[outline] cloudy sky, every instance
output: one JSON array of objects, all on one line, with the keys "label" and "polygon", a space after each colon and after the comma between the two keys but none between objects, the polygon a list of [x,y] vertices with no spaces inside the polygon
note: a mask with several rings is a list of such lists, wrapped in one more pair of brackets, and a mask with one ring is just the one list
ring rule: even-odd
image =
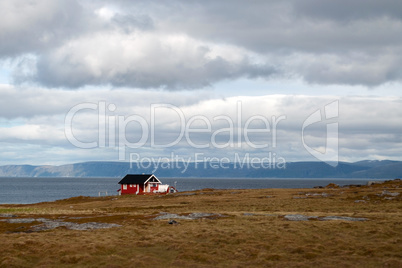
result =
[{"label": "cloudy sky", "polygon": [[402,2],[398,0],[383,0],[325,1],[321,0],[265,1],[197,1],[187,0],[155,1],[16,0],[0,2],[0,165],[15,164],[62,164],[96,160],[129,161],[131,156],[142,159],[174,156],[194,160],[207,160],[212,157],[235,159],[247,155],[259,159],[270,157],[287,161],[328,160],[352,161],[382,159],[402,160]]}]

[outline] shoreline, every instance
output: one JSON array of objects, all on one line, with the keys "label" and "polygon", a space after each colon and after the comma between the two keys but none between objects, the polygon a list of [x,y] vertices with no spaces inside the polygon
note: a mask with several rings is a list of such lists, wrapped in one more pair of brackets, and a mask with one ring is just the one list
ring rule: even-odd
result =
[{"label": "shoreline", "polygon": [[117,267],[212,267],[259,267],[263,266],[296,267],[313,266],[326,267],[400,267],[402,263],[402,229],[401,224],[402,180],[392,180],[383,183],[357,187],[339,187],[292,189],[232,189],[228,190],[206,189],[177,193],[169,195],[135,195],[96,197],[79,196],[57,201],[23,205],[0,205],[0,266],[36,267],[40,266],[53,267],[65,266],[96,267],[112,266]]},{"label": "shoreline", "polygon": [[[1,191],[0,200],[0,204],[33,204],[43,202],[49,202],[79,196],[89,196],[93,197],[103,195],[107,192],[109,197],[113,195],[119,187],[116,179],[104,178],[89,178],[85,179],[81,178],[58,178],[56,181],[51,178],[23,178],[17,179],[12,178],[0,180],[0,187]],[[196,179],[192,178],[164,178],[162,182],[172,185],[177,181],[177,187],[179,191],[188,191],[197,190],[205,188],[226,189],[261,189],[265,188],[280,189],[293,189],[311,188],[319,186],[323,187],[330,183],[338,184],[341,186],[351,184],[358,184],[363,185],[372,179],[345,179],[341,178],[325,179],[320,178],[314,179],[292,178],[274,178],[257,179],[247,178],[240,179],[238,178],[220,178],[216,179],[210,178],[200,178]],[[387,181],[385,179],[377,181]]]}]

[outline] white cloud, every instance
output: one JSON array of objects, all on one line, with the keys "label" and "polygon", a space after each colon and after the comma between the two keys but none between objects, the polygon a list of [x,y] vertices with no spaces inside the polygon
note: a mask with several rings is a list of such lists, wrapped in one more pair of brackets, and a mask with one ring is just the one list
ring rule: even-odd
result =
[{"label": "white cloud", "polygon": [[156,2],[152,3],[119,1],[113,2],[63,1],[29,2],[24,0],[17,2],[3,3],[2,10],[7,10],[6,15],[0,19],[2,38],[0,53],[3,57],[11,57],[34,54],[37,58],[36,63],[24,66],[33,70],[26,72],[21,71],[22,65],[17,65],[14,77],[16,82],[33,82],[49,87],[79,88],[88,85],[104,85],[152,88],[185,89],[203,88],[217,82],[245,77],[252,79],[295,76],[311,83],[377,86],[394,81],[401,81],[402,75],[398,67],[402,61],[401,52],[402,21],[396,11],[399,4],[394,1],[388,1],[381,6],[372,2],[361,5],[345,3],[345,7],[335,7],[330,2],[312,1],[303,2],[259,1],[252,5],[239,1],[232,1],[230,6],[221,2],[205,1],[202,5],[189,1]]},{"label": "white cloud", "polygon": [[[106,112],[109,117],[139,115],[149,122],[151,104],[162,103],[174,105],[182,112],[186,120],[199,116],[192,126],[206,126],[201,118],[207,118],[211,123],[211,132],[231,126],[223,120],[213,120],[217,116],[226,116],[236,120],[238,99],[242,104],[243,123],[252,116],[265,116],[270,123],[273,116],[287,115],[280,123],[277,134],[278,147],[261,150],[246,145],[244,141],[237,147],[237,132],[233,138],[233,146],[220,149],[214,147],[194,149],[184,137],[174,148],[149,148],[149,140],[143,148],[131,150],[149,154],[168,154],[173,150],[182,154],[201,152],[211,155],[223,156],[237,152],[265,155],[269,149],[283,156],[289,161],[311,159],[301,144],[301,127],[307,117],[333,100],[339,99],[339,132],[340,158],[346,160],[400,158],[401,140],[400,136],[401,100],[400,96],[402,52],[402,29],[401,2],[396,0],[374,1],[361,0],[336,2],[315,0],[297,1],[256,1],[252,4],[236,0],[228,3],[208,0],[201,2],[179,0],[165,1],[51,0],[39,1],[18,0],[0,2],[3,14],[0,18],[0,81],[12,85],[0,84],[0,142],[2,146],[2,159],[10,158],[18,162],[24,161],[20,154],[25,150],[26,161],[39,161],[37,150],[58,162],[75,162],[74,155],[79,159],[117,159],[117,148],[102,148],[90,150],[80,150],[69,144],[64,135],[64,118],[72,107],[84,103],[115,105],[116,110]],[[97,141],[99,128],[97,110],[89,110],[79,112],[74,122],[74,134],[83,141]],[[176,139],[180,127],[172,110],[158,113],[156,140],[163,144]],[[324,148],[326,126],[323,121],[306,129],[306,142],[315,148]],[[127,125],[127,131],[118,137],[135,141],[141,134],[138,123],[132,122]],[[196,144],[210,144],[212,134],[199,132],[188,135]],[[273,132],[252,134],[253,141],[259,144],[270,140]],[[228,141],[228,132],[219,132],[215,137],[221,145]],[[264,120],[254,120],[252,127],[264,126]]]},{"label": "white cloud", "polygon": [[129,35],[113,32],[103,32],[93,35],[93,34],[68,42],[63,46],[40,57],[37,64],[37,74],[31,78],[42,84],[59,87],[81,87],[89,84],[98,85],[128,86],[146,88],[152,87],[156,88],[160,87],[172,89],[202,88],[220,80],[229,79],[235,79],[239,77],[255,77],[262,76],[267,77],[276,72],[273,67],[254,63],[244,50],[226,45],[225,50],[214,44],[197,41],[186,35],[168,35],[158,32],[136,32]]},{"label": "white cloud", "polygon": [[2,41],[0,44],[0,57],[12,57],[16,55],[27,53],[40,53],[60,44],[86,31],[91,24],[91,19],[84,14],[85,12],[79,4],[74,0],[48,0],[40,1],[16,0],[14,1],[0,1],[0,8],[3,12],[0,18],[0,38]]},{"label": "white cloud", "polygon": [[[143,91],[134,92],[129,89],[115,91],[78,91],[60,91],[58,96],[63,95],[64,102],[62,108],[56,109],[60,103],[55,103],[49,110],[35,111],[39,107],[31,107],[31,113],[38,113],[34,116],[30,116],[29,111],[13,114],[0,129],[0,140],[4,143],[18,145],[23,148],[31,146],[41,146],[40,151],[49,151],[48,147],[54,147],[53,155],[58,151],[61,155],[67,152],[72,152],[92,159],[89,152],[93,152],[109,160],[119,160],[118,147],[110,144],[111,140],[117,145],[124,142],[130,145],[137,143],[145,136],[145,141],[142,147],[133,149],[126,148],[126,153],[135,152],[146,156],[153,155],[169,157],[172,152],[187,157],[201,152],[208,157],[234,157],[235,153],[250,153],[257,157],[264,157],[270,152],[289,161],[314,160],[303,147],[301,134],[303,122],[313,113],[331,102],[339,100],[339,117],[311,125],[305,129],[305,142],[313,148],[324,148],[326,141],[326,123],[339,123],[340,160],[354,160],[365,159],[368,155],[374,159],[385,158],[400,159],[395,148],[401,147],[402,141],[399,134],[402,130],[399,121],[402,116],[401,104],[402,100],[398,97],[348,97],[326,96],[319,97],[298,95],[292,96],[278,95],[231,97],[223,99],[204,95],[195,98],[185,92],[162,93]],[[72,130],[77,140],[84,143],[104,141],[104,148],[82,149],[76,148],[66,139],[64,121],[68,110],[82,102],[83,97],[96,108],[81,110],[73,117]],[[159,106],[154,110],[155,118],[151,121],[152,107],[148,97],[155,104],[169,104],[169,100],[177,99],[181,101],[172,102],[168,108]],[[248,129],[269,129],[261,133],[248,133],[249,143],[245,138],[246,121],[250,122]],[[98,116],[102,106],[105,105],[107,123],[99,128],[98,123],[104,120]],[[166,145],[177,140],[175,144],[162,148],[150,145],[152,136],[156,145]],[[142,118],[148,127],[145,134],[138,119]],[[132,115],[137,116],[134,121],[127,121],[127,125],[121,125],[122,120],[129,120]],[[65,162],[77,162],[67,153]],[[18,101],[23,105],[30,102],[30,97]],[[44,96],[49,92],[51,98],[55,91],[43,90]],[[155,136],[151,132],[151,122],[154,122]],[[114,104],[116,109],[108,110],[108,104]],[[263,149],[254,148],[256,145],[268,145]],[[104,104],[93,96],[106,99]],[[116,134],[112,140],[109,135],[110,131]],[[191,129],[202,130],[194,133]],[[188,135],[185,134],[186,129],[190,129]]]}]

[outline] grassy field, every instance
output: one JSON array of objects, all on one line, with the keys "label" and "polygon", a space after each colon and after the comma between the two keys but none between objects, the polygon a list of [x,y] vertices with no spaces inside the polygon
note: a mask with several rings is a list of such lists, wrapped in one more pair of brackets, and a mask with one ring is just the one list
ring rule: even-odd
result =
[{"label": "grassy field", "polygon": [[[0,267],[233,267],[402,267],[402,181],[395,180],[379,185],[359,187],[311,189],[205,190],[161,196],[113,196],[97,198],[79,197],[59,201],[28,205],[0,205]],[[77,230],[66,225],[47,229],[37,227],[47,225],[43,222],[69,223],[75,226],[84,226],[89,223],[117,224],[121,227],[85,230]],[[335,220],[322,221],[324,216],[341,216],[368,219],[363,221]],[[317,216],[305,221],[290,221],[285,215]],[[194,219],[186,219],[182,217],[193,213],[209,213]],[[155,219],[165,213],[177,214],[159,220]]]}]

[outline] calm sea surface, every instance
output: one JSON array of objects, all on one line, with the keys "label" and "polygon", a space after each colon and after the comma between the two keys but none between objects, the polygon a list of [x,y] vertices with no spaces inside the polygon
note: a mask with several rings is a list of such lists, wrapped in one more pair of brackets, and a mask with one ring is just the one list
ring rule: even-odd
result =
[{"label": "calm sea surface", "polygon": [[[14,178],[0,177],[0,204],[26,204],[63,199],[78,196],[91,196],[108,195],[117,195],[119,178],[19,178]],[[324,186],[331,182],[341,185],[354,184],[365,184],[372,179],[308,179],[294,178],[290,179],[276,178],[260,178],[256,179],[248,178],[238,178],[234,179],[224,178],[159,178],[164,184],[175,185],[179,191],[185,191],[196,190],[205,188],[226,189],[249,189],[272,188],[311,188],[319,185]]]}]

